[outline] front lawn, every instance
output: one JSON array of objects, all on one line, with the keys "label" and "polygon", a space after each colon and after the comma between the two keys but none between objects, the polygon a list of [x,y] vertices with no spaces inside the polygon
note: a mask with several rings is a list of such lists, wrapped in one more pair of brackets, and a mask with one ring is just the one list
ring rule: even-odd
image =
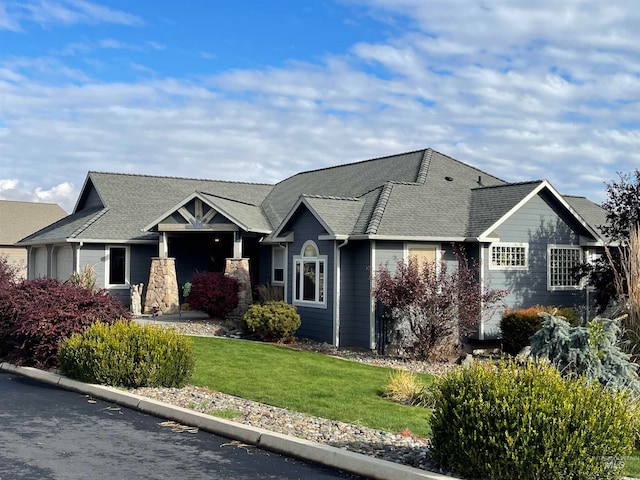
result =
[{"label": "front lawn", "polygon": [[[430,437],[429,417],[431,412],[424,408],[401,405],[381,397],[381,393],[388,381],[392,369],[356,363],[317,353],[294,350],[274,345],[242,340],[234,340],[211,337],[193,337],[196,365],[191,383],[217,391],[307,414],[397,433],[407,429],[413,434],[424,437]],[[430,382],[433,377],[425,374],[420,377]]]}]

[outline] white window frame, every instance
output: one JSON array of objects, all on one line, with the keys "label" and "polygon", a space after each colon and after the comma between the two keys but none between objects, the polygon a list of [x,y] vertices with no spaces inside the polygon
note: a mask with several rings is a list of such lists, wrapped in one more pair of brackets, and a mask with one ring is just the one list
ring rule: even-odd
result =
[{"label": "white window frame", "polygon": [[[285,285],[285,281],[287,277],[287,247],[279,245],[273,245],[272,250],[271,277],[271,285],[283,286]],[[282,265],[276,265],[276,251],[282,251]],[[282,269],[282,280],[276,280],[276,276],[275,273],[276,269]]]},{"label": "white window frame", "polygon": [[[525,271],[529,269],[529,243],[513,242],[495,242],[490,244],[489,249],[489,257],[488,261],[489,265],[489,270],[520,271]],[[524,265],[503,265],[494,263],[494,253],[493,255],[494,248],[520,248],[524,249]]]},{"label": "white window frame", "polygon": [[583,282],[579,281],[576,285],[551,285],[552,281],[552,250],[571,250],[579,252],[578,264],[582,262],[584,258],[583,250],[580,246],[559,244],[549,244],[547,247],[547,289],[550,291],[579,290],[584,287]]},{"label": "white window frame", "polygon": [[[327,255],[320,255],[320,251],[316,243],[312,240],[308,240],[303,244],[299,255],[293,255],[292,282],[292,290],[293,294],[292,303],[296,305],[315,308],[327,308],[327,279],[328,273],[327,268],[328,266]],[[314,300],[304,300],[304,263],[315,263],[315,271],[320,272],[322,264],[323,277],[321,282],[315,281]],[[317,256],[305,256],[304,253],[308,246],[312,246],[315,250]],[[322,300],[319,300],[321,283],[322,287],[323,296]],[[298,292],[298,284],[302,287],[300,292]],[[297,277],[298,273],[300,276],[299,280]]]},{"label": "white window frame", "polygon": [[[130,265],[131,263],[130,246],[114,244],[114,245],[105,245],[105,261],[104,263],[105,267],[104,278],[105,288],[114,289],[126,289],[130,288]],[[115,284],[109,283],[110,277],[109,272],[110,274],[111,250],[111,249],[115,248],[125,249],[125,274],[124,283],[117,283]]]}]

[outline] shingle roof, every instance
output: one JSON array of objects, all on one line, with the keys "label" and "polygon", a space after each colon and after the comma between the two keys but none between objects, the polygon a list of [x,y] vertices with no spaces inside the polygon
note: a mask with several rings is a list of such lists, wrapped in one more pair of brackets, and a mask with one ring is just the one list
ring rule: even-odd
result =
[{"label": "shingle roof", "polygon": [[260,206],[226,198],[206,193],[201,194],[215,209],[246,230],[255,232],[268,233],[271,231],[270,225],[263,214]]},{"label": "shingle roof", "polygon": [[469,211],[468,229],[466,235],[470,237],[478,237],[516,205],[542,183],[542,179],[537,181],[514,183],[476,188],[471,191],[471,207]]},{"label": "shingle roof", "polygon": [[263,208],[273,227],[277,227],[289,212],[292,206],[297,202],[301,195],[317,195],[343,197],[360,197],[390,181],[415,182],[419,174],[425,150],[412,152],[327,168],[300,173],[286,179],[274,186],[263,204]]},{"label": "shingle roof", "polygon": [[65,216],[66,212],[57,204],[0,200],[0,245],[12,245],[27,236],[52,223]]},{"label": "shingle roof", "polygon": [[[149,240],[157,238],[155,233],[140,230],[196,192],[203,196],[209,203],[246,230],[275,234],[284,219],[291,217],[293,207],[304,201],[335,235],[363,235],[390,238],[462,238],[477,237],[540,185],[540,181],[509,184],[494,176],[431,149],[427,149],[301,173],[273,185],[153,176],[90,172],[75,212],[65,220],[30,238],[31,242],[62,238],[73,238],[89,240]],[[593,226],[604,223],[601,208],[582,197],[564,197],[581,217]]]},{"label": "shingle roof", "polygon": [[564,195],[563,197],[572,208],[592,227],[601,235],[603,239],[605,238],[600,228],[601,225],[606,225],[607,221],[607,213],[601,206],[582,196],[574,196]]},{"label": "shingle roof", "polygon": [[382,201],[386,203],[383,214],[376,212],[379,219],[371,218],[380,224],[375,231],[371,228],[369,232],[377,235],[407,237],[411,236],[424,237],[465,237],[468,229],[469,215],[472,189],[482,185],[499,185],[505,183],[496,177],[432,150],[422,183],[401,183],[395,182],[382,193],[378,208]]},{"label": "shingle roof", "polygon": [[[93,186],[104,203],[105,211],[99,220],[88,225],[80,232],[75,234],[75,238],[93,240],[110,240],[114,239],[131,240],[141,240],[156,239],[157,233],[145,233],[140,230],[149,222],[174,206],[178,202],[196,191],[216,192],[216,194],[229,200],[259,205],[272,187],[271,185],[183,178],[96,172],[89,172],[85,188]],[[82,211],[72,213],[72,217],[85,215]]]},{"label": "shingle roof", "polygon": [[359,218],[365,202],[361,199],[333,197],[311,196],[304,196],[304,197],[309,206],[318,214],[329,228],[334,235],[349,235],[353,233],[356,224]]}]

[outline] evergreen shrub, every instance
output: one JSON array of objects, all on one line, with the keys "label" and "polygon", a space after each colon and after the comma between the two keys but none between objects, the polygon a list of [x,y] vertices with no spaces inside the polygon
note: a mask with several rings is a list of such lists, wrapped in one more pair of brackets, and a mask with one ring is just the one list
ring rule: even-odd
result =
[{"label": "evergreen shrub", "polygon": [[543,312],[551,313],[555,310],[557,316],[561,316],[572,325],[578,325],[581,319],[573,308],[559,308],[537,305],[532,307],[517,309],[509,309],[505,311],[501,319],[500,326],[502,337],[503,350],[511,355],[515,355],[521,351],[524,347],[529,345],[530,337],[540,329],[543,319],[538,315]]},{"label": "evergreen shrub", "polygon": [[217,272],[201,272],[194,274],[190,281],[191,285],[188,297],[190,309],[200,310],[208,314],[210,317],[222,319],[234,310],[238,304],[239,298],[238,293],[239,289],[239,285],[236,279]]},{"label": "evergreen shrub", "polygon": [[93,292],[87,289],[54,279],[40,278],[21,282],[0,291],[0,358],[19,365],[34,366],[40,368],[51,368],[57,366],[57,356],[58,348],[63,339],[80,332],[95,321],[111,323],[121,318],[129,318],[129,313],[120,301],[104,291]]},{"label": "evergreen shrub", "polygon": [[619,389],[631,389],[634,394],[640,393],[640,384],[637,373],[638,365],[632,362],[630,356],[622,351],[617,344],[621,333],[617,320],[597,318],[587,323],[585,327],[580,326],[574,327],[560,317],[541,312],[542,326],[531,338],[531,356],[548,360],[565,376],[584,376],[589,380],[595,380],[604,386]]},{"label": "evergreen shrub", "polygon": [[445,468],[450,469],[467,478],[504,479],[551,479],[570,478],[576,480],[587,479],[618,478],[633,444],[633,409],[629,408],[631,400],[626,393],[604,388],[596,382],[588,382],[581,378],[563,378],[554,366],[540,362],[528,362],[520,367],[513,361],[502,361],[495,365],[474,364],[468,368],[461,367],[446,374],[438,380],[432,422],[433,458]]},{"label": "evergreen shrub", "polygon": [[120,322],[111,325],[99,322],[95,323],[80,334],[75,334],[63,342],[59,350],[59,362],[61,371],[67,376],[84,382],[132,388],[147,386],[152,387],[182,387],[189,381],[194,369],[195,361],[191,339],[181,335],[175,331],[162,329],[148,325],[144,326],[131,322]]},{"label": "evergreen shrub", "polygon": [[285,342],[291,339],[301,324],[301,320],[295,306],[289,304],[283,301],[271,301],[261,304],[252,304],[244,316],[240,325],[243,332],[247,335],[254,335],[263,341],[272,341]]}]

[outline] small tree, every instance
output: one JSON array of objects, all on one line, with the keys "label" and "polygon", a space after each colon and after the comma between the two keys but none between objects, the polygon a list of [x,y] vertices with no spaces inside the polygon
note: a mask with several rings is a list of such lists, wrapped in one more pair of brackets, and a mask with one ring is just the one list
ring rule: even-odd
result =
[{"label": "small tree", "polygon": [[375,298],[391,311],[394,322],[394,330],[404,331],[400,340],[400,345],[405,352],[417,358],[429,358],[437,347],[447,342],[458,344],[460,339],[467,337],[476,331],[483,313],[493,308],[508,292],[504,290],[486,289],[482,291],[477,279],[478,265],[468,260],[463,249],[454,245],[454,254],[457,261],[457,269],[451,269],[443,259],[436,261],[426,261],[420,265],[415,257],[410,257],[408,262],[399,261],[394,273],[384,266],[380,266],[375,274],[375,285],[373,291]]}]

